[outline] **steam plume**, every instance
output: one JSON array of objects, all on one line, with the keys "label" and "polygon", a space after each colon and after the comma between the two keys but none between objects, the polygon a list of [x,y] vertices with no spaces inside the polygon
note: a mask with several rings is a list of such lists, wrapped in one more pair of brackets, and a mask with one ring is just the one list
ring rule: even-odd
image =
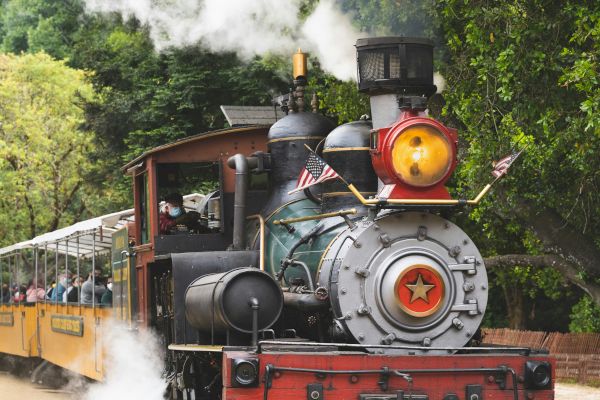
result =
[{"label": "steam plume", "polygon": [[160,376],[163,369],[162,352],[155,337],[147,331],[143,330],[134,333],[126,329],[117,321],[108,321],[107,326],[111,326],[104,333],[104,341],[108,344],[105,362],[105,382],[92,384],[82,399],[87,400],[121,399],[125,396],[132,399],[162,400],[166,386],[165,380]]},{"label": "steam plume", "polygon": [[353,28],[350,19],[335,6],[333,0],[322,0],[304,23],[299,18],[300,0],[162,0],[86,0],[86,11],[91,12],[117,12],[126,17],[135,17],[149,27],[151,37],[158,52],[170,47],[180,47],[200,42],[211,51],[234,51],[243,59],[268,53],[287,55],[292,54],[299,45],[305,50],[312,52],[319,58],[324,69],[339,78],[346,80],[354,78],[355,74],[353,45],[357,38],[368,36]]}]

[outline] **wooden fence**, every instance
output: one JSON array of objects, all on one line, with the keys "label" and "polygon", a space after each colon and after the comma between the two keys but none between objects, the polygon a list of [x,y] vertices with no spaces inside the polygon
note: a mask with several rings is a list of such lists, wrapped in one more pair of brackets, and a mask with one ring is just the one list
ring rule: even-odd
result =
[{"label": "wooden fence", "polygon": [[574,381],[583,384],[600,384],[600,334],[594,333],[568,333],[525,331],[506,329],[483,329],[483,344],[505,345],[521,347],[528,347],[537,349],[546,348],[556,360],[556,379]]}]

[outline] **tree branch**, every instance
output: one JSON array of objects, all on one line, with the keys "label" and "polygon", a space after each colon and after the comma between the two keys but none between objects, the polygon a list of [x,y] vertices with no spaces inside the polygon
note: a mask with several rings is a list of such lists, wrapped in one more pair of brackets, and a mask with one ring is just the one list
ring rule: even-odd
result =
[{"label": "tree branch", "polygon": [[592,277],[600,277],[600,250],[590,238],[579,231],[562,218],[558,213],[549,208],[540,208],[527,201],[519,201],[518,206],[513,209],[518,218],[531,228],[536,235],[542,242],[547,252],[557,254],[568,264],[575,267],[580,271],[584,271]]},{"label": "tree branch", "polygon": [[545,268],[549,267],[557,270],[569,281],[584,290],[593,300],[596,304],[600,305],[600,286],[592,282],[588,282],[581,279],[579,275],[580,269],[578,264],[570,262],[558,255],[547,254],[537,256],[521,254],[510,254],[485,258],[484,261],[486,268],[490,269],[506,267],[523,266],[528,266],[534,268]]}]

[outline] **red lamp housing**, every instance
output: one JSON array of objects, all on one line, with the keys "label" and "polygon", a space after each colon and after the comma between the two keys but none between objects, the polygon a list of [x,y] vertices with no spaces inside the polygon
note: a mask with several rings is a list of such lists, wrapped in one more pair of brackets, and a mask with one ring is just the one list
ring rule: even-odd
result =
[{"label": "red lamp housing", "polygon": [[456,168],[458,135],[456,130],[445,126],[436,120],[426,117],[425,113],[413,109],[401,111],[399,119],[389,127],[371,131],[371,156],[374,169],[376,173],[386,186],[380,192],[379,197],[387,199],[450,199],[450,194],[444,185]]}]

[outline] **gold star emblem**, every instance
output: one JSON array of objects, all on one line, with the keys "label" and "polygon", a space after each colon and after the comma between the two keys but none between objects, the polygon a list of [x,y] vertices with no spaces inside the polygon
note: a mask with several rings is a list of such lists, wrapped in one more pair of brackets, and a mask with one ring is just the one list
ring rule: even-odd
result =
[{"label": "gold star emblem", "polygon": [[429,298],[428,300],[427,292],[434,288],[436,285],[428,285],[423,283],[422,275],[419,273],[417,280],[415,284],[406,284],[405,286],[412,292],[412,296],[410,302],[411,303],[420,298],[424,300],[425,302],[429,303]]}]

